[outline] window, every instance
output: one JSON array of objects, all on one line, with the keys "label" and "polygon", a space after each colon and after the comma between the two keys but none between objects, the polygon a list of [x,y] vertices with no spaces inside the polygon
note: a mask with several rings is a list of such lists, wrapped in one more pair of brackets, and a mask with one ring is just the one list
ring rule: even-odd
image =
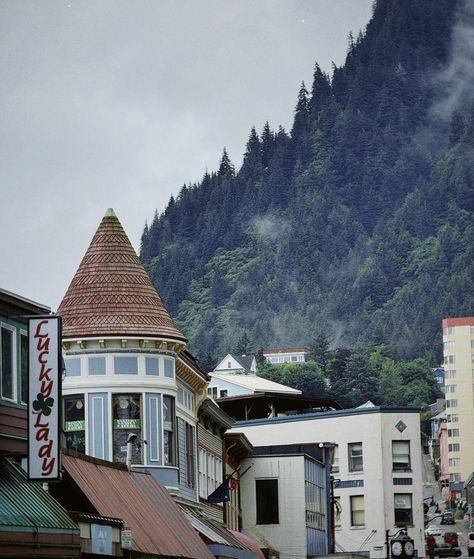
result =
[{"label": "window", "polygon": [[334,526],[337,528],[341,526],[341,510],[342,512],[340,501],[340,497],[334,497],[333,505],[334,507]]},{"label": "window", "polygon": [[[137,394],[112,394],[113,418],[113,461],[126,463],[127,445],[127,441],[129,434],[134,433],[141,439],[141,409],[140,396]],[[136,445],[132,445],[132,464],[142,464],[142,449]]]},{"label": "window", "polygon": [[[445,378],[447,379],[451,379],[456,378],[456,370],[448,370],[446,371],[445,372]],[[442,381],[442,377],[440,380]]]},{"label": "window", "polygon": [[228,390],[226,389],[222,389],[219,394],[220,398],[223,398],[228,396]]},{"label": "window", "polygon": [[461,481],[461,473],[450,473],[449,478],[450,482],[457,482]]},{"label": "window", "polygon": [[444,336],[449,335],[453,335],[455,331],[455,327],[446,327],[448,328],[443,328],[443,334]]},{"label": "window", "polygon": [[455,347],[455,341],[453,340],[449,340],[451,341],[445,341],[443,344],[444,350],[450,349],[454,349]]},{"label": "window", "polygon": [[458,407],[458,400],[456,399],[449,399],[451,400],[446,400],[446,404],[448,408],[451,408]]},{"label": "window", "polygon": [[412,494],[394,494],[394,504],[395,524],[398,526],[407,526],[413,524],[412,501]]},{"label": "window", "polygon": [[175,429],[175,422],[174,399],[170,396],[163,396],[163,426],[164,448],[164,464],[170,466],[176,466]]},{"label": "window", "polygon": [[309,527],[323,530],[326,524],[325,505],[325,491],[323,486],[308,479],[305,479],[305,505],[306,525]]},{"label": "window", "polygon": [[28,338],[26,333],[20,333],[20,356],[21,394],[21,401],[25,404],[28,400]]},{"label": "window", "polygon": [[355,527],[360,526],[365,526],[365,519],[364,496],[362,495],[359,495],[350,497],[351,515],[351,526]]},{"label": "window", "polygon": [[80,358],[67,358],[65,360],[66,376],[71,377],[76,376],[80,376],[81,374],[81,362]]},{"label": "window", "polygon": [[294,362],[298,362],[298,356],[291,356],[291,361]]},{"label": "window", "polygon": [[150,357],[146,357],[145,360],[145,374],[148,375],[155,376],[159,376],[159,360],[158,358]]},{"label": "window", "polygon": [[448,414],[447,417],[447,422],[458,422],[459,420],[459,415],[457,414]]},{"label": "window", "polygon": [[256,524],[258,525],[279,524],[278,484],[278,479],[255,479],[256,487]]},{"label": "window", "polygon": [[199,451],[199,496],[206,499],[223,481],[223,463],[221,459],[207,451],[201,448]]},{"label": "window", "polygon": [[446,393],[455,393],[457,390],[457,385],[455,384],[445,385]]},{"label": "window", "polygon": [[399,471],[410,470],[411,466],[410,461],[410,441],[395,441],[395,439],[392,443],[392,455],[393,471]]},{"label": "window", "polygon": [[195,454],[194,429],[192,425],[185,423],[185,441],[186,463],[186,485],[192,488],[196,487],[195,486]]},{"label": "window", "polygon": [[334,450],[332,464],[331,469],[331,473],[339,473],[339,449],[338,445],[335,445]]},{"label": "window", "polygon": [[1,395],[3,399],[16,400],[16,382],[15,359],[15,330],[2,325],[1,330],[1,345],[0,349],[1,357]]},{"label": "window", "polygon": [[115,374],[138,374],[138,364],[137,357],[125,357],[119,356],[121,357],[114,357],[114,370]]},{"label": "window", "polygon": [[164,362],[164,376],[170,378],[174,378],[174,361],[171,359],[166,359],[165,357]]},{"label": "window", "polygon": [[461,465],[461,459],[459,458],[450,458],[449,461],[449,466],[452,467],[457,467]]},{"label": "window", "polygon": [[446,355],[448,356],[444,356],[444,364],[455,364],[456,362],[456,356],[452,355]]},{"label": "window", "polygon": [[227,366],[230,370],[231,366],[231,362],[229,360],[227,363]]},{"label": "window", "polygon": [[451,452],[459,452],[460,450],[460,443],[450,443],[452,444],[448,444],[448,451]]},{"label": "window", "polygon": [[460,432],[458,428],[454,428],[456,429],[448,429],[448,437],[458,437]]},{"label": "window", "polygon": [[66,441],[66,447],[81,453],[85,453],[85,415],[84,394],[77,394],[79,395],[65,396],[64,399],[65,435]]},{"label": "window", "polygon": [[213,398],[217,398],[218,396],[218,387],[216,386],[211,386],[209,387],[208,388],[208,395],[212,397]]},{"label": "window", "polygon": [[349,472],[359,472],[363,471],[363,464],[362,443],[360,442],[358,443],[349,443],[348,446],[349,470]]},{"label": "window", "polygon": [[106,364],[105,357],[89,357],[89,375],[106,375]]}]

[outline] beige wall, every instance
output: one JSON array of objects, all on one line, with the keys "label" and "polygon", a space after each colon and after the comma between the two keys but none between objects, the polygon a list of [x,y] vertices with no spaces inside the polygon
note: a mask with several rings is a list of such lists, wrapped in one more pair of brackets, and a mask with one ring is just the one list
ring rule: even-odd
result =
[{"label": "beige wall", "polygon": [[[467,317],[463,319],[445,319],[443,323],[444,329],[443,334],[445,370],[447,376],[452,376],[446,371],[455,371],[455,378],[445,378],[447,410],[448,445],[459,444],[459,451],[452,450],[448,452],[449,470],[451,481],[457,481],[455,477],[460,477],[460,481],[465,481],[474,470],[474,407],[473,372],[474,368],[473,355],[473,349],[470,344],[474,338],[474,317]],[[456,416],[457,421],[449,421],[450,417]],[[454,357],[455,363],[446,362]],[[448,405],[450,401],[458,405]],[[455,464],[455,460],[459,460],[459,464]],[[456,429],[460,430],[457,436]],[[464,324],[458,324],[463,320]]]}]

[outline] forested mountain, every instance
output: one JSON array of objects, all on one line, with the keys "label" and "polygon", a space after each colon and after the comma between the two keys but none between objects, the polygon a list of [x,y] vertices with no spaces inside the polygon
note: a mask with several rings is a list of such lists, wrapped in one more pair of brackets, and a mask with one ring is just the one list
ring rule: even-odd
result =
[{"label": "forested mountain", "polygon": [[399,359],[427,358],[434,366],[441,357],[441,318],[474,314],[474,152],[473,55],[468,38],[474,27],[472,6],[459,0],[378,0],[365,33],[350,39],[346,63],[327,76],[316,63],[311,89],[301,85],[291,131],[266,125],[261,132],[251,129],[241,169],[235,169],[225,149],[218,171],[205,175],[199,184],[185,186],[144,231],[140,255],[166,305],[196,354],[220,357],[233,348],[244,331],[258,347],[309,344],[323,331],[336,347],[349,347],[361,339],[372,344],[384,343]]}]

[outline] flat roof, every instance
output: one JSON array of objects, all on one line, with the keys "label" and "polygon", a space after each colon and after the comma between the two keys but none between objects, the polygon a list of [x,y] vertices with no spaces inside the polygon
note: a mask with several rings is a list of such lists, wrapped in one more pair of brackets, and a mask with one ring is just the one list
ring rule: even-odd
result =
[{"label": "flat roof", "polygon": [[233,427],[234,429],[240,426],[263,425],[274,423],[282,423],[315,420],[349,416],[353,416],[369,414],[384,413],[420,413],[420,409],[412,407],[397,407],[375,406],[373,407],[344,409],[340,410],[333,410],[295,415],[260,419],[240,420],[235,423]]}]

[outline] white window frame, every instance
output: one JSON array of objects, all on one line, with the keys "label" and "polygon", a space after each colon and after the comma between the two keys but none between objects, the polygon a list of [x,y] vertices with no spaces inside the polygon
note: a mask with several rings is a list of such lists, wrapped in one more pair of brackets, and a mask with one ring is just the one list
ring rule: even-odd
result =
[{"label": "white window frame", "polygon": [[[1,329],[9,330],[12,334],[11,343],[12,359],[11,363],[12,367],[12,397],[7,397],[3,395],[2,390],[1,383],[0,386],[0,398],[6,401],[14,402],[18,402],[18,379],[17,356],[17,329],[11,325],[1,322],[0,324],[0,337],[1,334]],[[3,371],[1,368],[2,352],[1,341],[1,337],[0,338],[0,365],[1,379],[3,379]]]},{"label": "white window frame", "polygon": [[[358,528],[365,526],[365,502],[364,495],[350,495],[350,522],[351,527]],[[363,518],[363,522],[355,522],[355,515],[359,514],[359,516],[362,512]],[[355,504],[362,503],[362,508],[355,508]]]}]

